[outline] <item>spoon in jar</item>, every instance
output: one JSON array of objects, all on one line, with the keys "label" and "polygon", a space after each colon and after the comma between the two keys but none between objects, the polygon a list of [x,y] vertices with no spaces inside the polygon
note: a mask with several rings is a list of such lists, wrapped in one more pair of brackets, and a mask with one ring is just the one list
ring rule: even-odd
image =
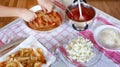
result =
[{"label": "spoon in jar", "polygon": [[82,1],[78,0],[78,4],[79,12],[79,18],[80,22],[82,20],[84,20],[84,18],[82,14],[82,11],[81,2]]}]

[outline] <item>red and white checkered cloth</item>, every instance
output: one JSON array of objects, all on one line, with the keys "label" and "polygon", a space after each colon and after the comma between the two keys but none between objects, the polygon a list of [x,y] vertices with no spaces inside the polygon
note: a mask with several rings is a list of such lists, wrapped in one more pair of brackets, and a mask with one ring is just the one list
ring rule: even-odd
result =
[{"label": "red and white checkered cloth", "polygon": [[[35,36],[38,40],[39,41],[46,47],[50,50],[54,49],[57,46],[55,45],[62,44],[68,42],[68,40],[78,33],[77,31],[74,30],[68,23],[69,22],[64,22],[61,26],[50,32],[40,32],[29,29],[25,24],[24,21],[18,19],[18,20],[9,25],[5,28],[0,31],[0,47],[1,47],[6,44],[21,38],[25,38],[31,35]],[[120,65],[120,52],[116,52],[110,51],[104,49],[99,46],[98,45],[95,41],[93,37],[93,35],[92,30],[97,27],[99,26],[96,26],[97,24],[98,24],[99,25],[107,24],[109,23],[110,25],[117,26],[113,24],[112,24],[104,18],[99,16],[100,17],[97,17],[94,21],[93,27],[92,25],[92,28],[91,26],[89,30],[79,32],[81,34],[89,39],[94,43],[95,47],[101,51],[108,57],[112,60],[119,65]],[[96,23],[97,20],[97,22],[98,23],[96,24],[95,23]],[[95,24],[95,25],[94,27],[94,24]]]},{"label": "red and white checkered cloth", "polygon": [[49,49],[52,49],[53,47],[54,46],[65,42],[69,39],[74,36],[75,33],[76,35],[77,31],[75,31],[70,25],[69,26],[67,22],[64,22],[62,25],[55,29],[49,32],[40,32],[29,29],[24,22],[25,21],[19,20],[10,25],[6,28],[1,30],[0,33],[0,47],[1,47],[6,44],[12,42],[10,41],[14,41],[21,38],[25,38],[31,35],[35,36],[43,45]]},{"label": "red and white checkered cloth", "polygon": [[[64,22],[61,26],[54,30],[50,32],[40,32],[29,29],[22,20],[18,19],[8,26],[7,27],[0,30],[0,47],[4,46],[6,44],[11,42],[12,41],[16,41],[18,39],[29,37],[31,35],[35,36],[38,40],[41,43],[50,50],[54,49],[57,46],[55,45],[62,44],[68,42],[68,40],[78,33],[78,32],[73,29],[67,22]],[[114,19],[110,20],[109,18],[109,21],[107,16],[107,18],[103,16],[98,16],[100,17],[95,18],[94,23],[90,28],[90,29],[85,31],[81,31],[80,34],[82,34],[93,42],[96,48],[103,52],[106,56],[113,60],[113,61],[119,65],[120,65],[120,52],[118,52],[108,51],[104,49],[99,46],[98,45],[95,41],[93,37],[93,35],[92,31],[97,27],[99,26],[97,25],[101,25],[106,24],[115,26],[119,28],[120,28],[120,25],[113,21],[112,20]]]},{"label": "red and white checkered cloth", "polygon": [[79,33],[92,41],[93,44],[94,42],[94,46],[99,50],[105,54],[106,56],[112,60],[114,61],[112,62],[114,62],[119,65],[120,65],[120,52],[110,51],[104,49],[97,44],[94,39],[93,34],[91,31],[87,30],[81,32]]},{"label": "red and white checkered cloth", "polygon": [[[91,29],[79,32],[79,34],[84,36],[91,40],[94,44],[94,45],[98,50],[102,52],[109,58],[114,62],[120,66],[120,51],[112,51],[106,50],[101,47],[95,42],[92,31],[97,27],[101,25],[105,25],[104,24],[115,26],[119,28],[120,30],[120,23],[119,22],[117,23],[116,22],[112,20],[108,20],[111,18],[107,19],[109,18],[104,18],[104,16],[100,15],[102,16],[97,17],[94,21],[94,23],[92,27],[91,28]],[[117,25],[115,24],[119,24]]]}]

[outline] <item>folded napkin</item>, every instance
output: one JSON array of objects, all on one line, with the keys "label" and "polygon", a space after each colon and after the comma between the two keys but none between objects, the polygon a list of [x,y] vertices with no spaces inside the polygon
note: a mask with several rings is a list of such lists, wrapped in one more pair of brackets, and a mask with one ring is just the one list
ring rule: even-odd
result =
[{"label": "folded napkin", "polygon": [[[92,31],[94,31],[96,27],[100,26],[100,25],[112,25],[112,26],[116,26],[116,27],[120,28],[120,25],[116,25],[116,23],[119,24],[119,22],[117,23],[117,21],[115,22],[115,21],[114,21],[113,20],[111,21],[112,18],[110,18],[109,19],[103,16],[103,15],[101,15],[99,16],[94,20],[93,25],[92,27],[90,27],[90,29],[84,31],[79,32],[79,34],[84,36],[92,41],[92,43],[94,43],[94,45],[99,51],[103,52],[109,58],[114,62],[120,66],[120,51],[110,51],[103,48],[98,45],[94,39]],[[110,20],[109,20],[110,19]]]}]

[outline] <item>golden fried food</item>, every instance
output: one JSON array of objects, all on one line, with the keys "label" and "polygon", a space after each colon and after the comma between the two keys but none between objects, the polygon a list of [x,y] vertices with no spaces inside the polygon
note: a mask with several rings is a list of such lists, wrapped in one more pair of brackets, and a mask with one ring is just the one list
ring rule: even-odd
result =
[{"label": "golden fried food", "polygon": [[46,31],[53,29],[57,27],[62,23],[62,19],[58,12],[54,10],[53,11],[49,13],[45,13],[45,12],[41,10],[36,12],[37,16],[37,17],[34,21],[30,22],[26,22],[26,23],[28,26],[29,27],[35,30]]},{"label": "golden fried food", "polygon": [[46,60],[43,54],[43,51],[39,48],[36,49],[32,48],[34,49],[30,48],[22,48],[17,52],[8,56],[7,60],[6,60],[2,62],[0,62],[0,67],[41,67],[42,64],[46,64]]}]

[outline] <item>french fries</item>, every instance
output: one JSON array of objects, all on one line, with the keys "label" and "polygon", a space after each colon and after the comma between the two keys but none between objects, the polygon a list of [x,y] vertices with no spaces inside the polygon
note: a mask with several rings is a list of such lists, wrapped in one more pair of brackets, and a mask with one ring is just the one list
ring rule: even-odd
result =
[{"label": "french fries", "polygon": [[30,48],[22,48],[17,52],[8,56],[7,60],[6,60],[2,62],[0,62],[0,67],[40,67],[43,65],[41,64],[46,64],[46,60],[41,49],[39,48],[36,49],[32,48],[34,49]]},{"label": "french fries", "polygon": [[36,12],[37,16],[37,17],[34,21],[30,22],[26,22],[26,23],[28,26],[29,27],[35,30],[46,31],[53,29],[57,27],[62,23],[62,19],[58,12],[54,10],[50,13],[45,13],[45,12],[41,10],[41,11]]}]

